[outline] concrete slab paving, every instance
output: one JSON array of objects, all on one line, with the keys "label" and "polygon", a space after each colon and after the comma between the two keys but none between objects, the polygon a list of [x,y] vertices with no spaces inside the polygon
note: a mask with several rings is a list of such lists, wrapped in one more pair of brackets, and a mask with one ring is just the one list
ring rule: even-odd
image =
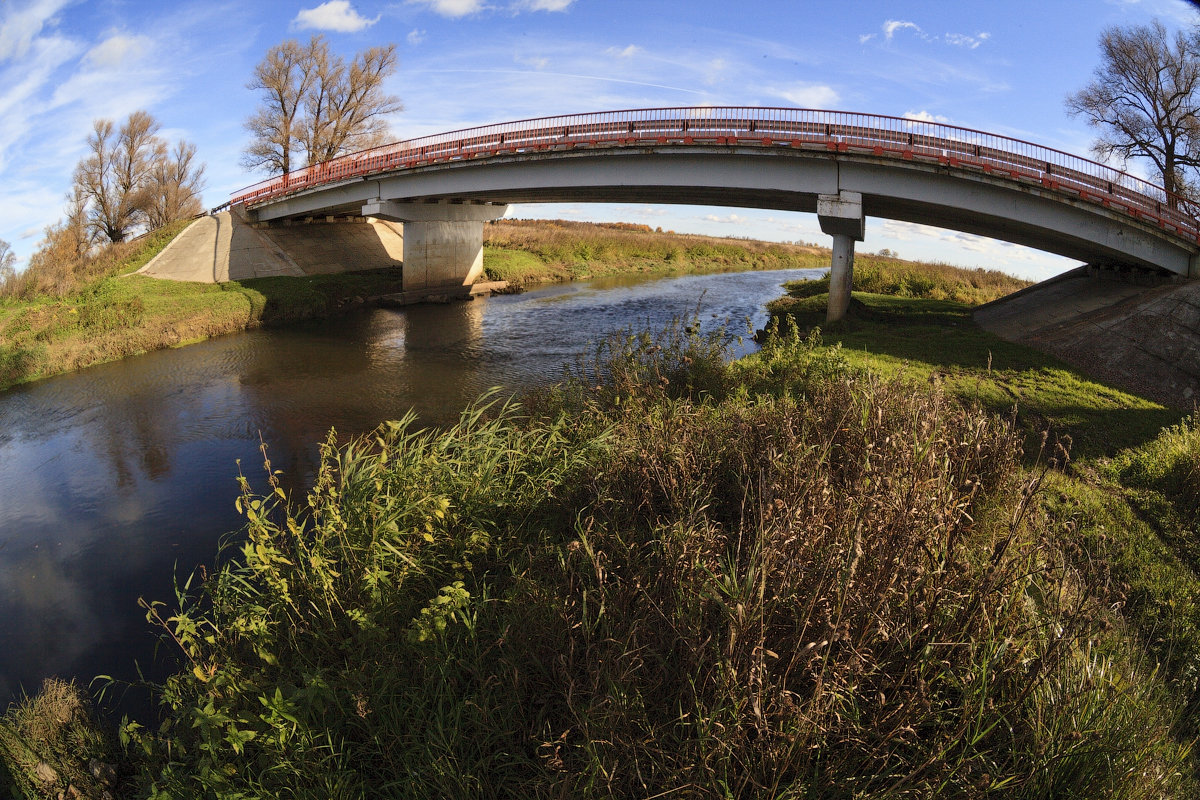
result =
[{"label": "concrete slab paving", "polygon": [[162,279],[210,283],[278,276],[298,276],[401,267],[403,262],[403,234],[401,225],[378,220],[326,220],[268,228],[252,227],[235,214],[227,211],[197,219],[137,273]]},{"label": "concrete slab paving", "polygon": [[1191,410],[1200,399],[1200,280],[1149,287],[1105,277],[1089,277],[1085,271],[1078,271],[1057,280],[1043,283],[979,308],[973,316],[981,327],[1007,340],[1025,344],[1055,356],[1091,376],[1175,408]]}]

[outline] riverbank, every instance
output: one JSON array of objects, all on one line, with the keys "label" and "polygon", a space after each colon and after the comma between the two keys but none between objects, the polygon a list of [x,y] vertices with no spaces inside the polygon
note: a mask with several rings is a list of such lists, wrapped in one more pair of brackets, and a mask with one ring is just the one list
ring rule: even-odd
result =
[{"label": "riverbank", "polygon": [[[514,408],[467,411],[458,427],[422,433],[403,420],[340,449],[330,445],[310,498],[286,500],[270,469],[249,475],[241,500],[249,543],[188,594],[182,609],[154,605],[181,669],[161,690],[168,724],[161,731],[127,727],[128,749],[86,739],[90,761],[118,765],[122,796],[222,794],[319,796],[396,794],[649,795],[681,789],[696,796],[826,794],[834,787],[870,796],[1191,797],[1198,652],[1194,498],[1200,440],[1194,421],[1085,379],[1053,361],[975,330],[966,305],[944,300],[858,294],[850,319],[816,339],[784,325],[760,353],[729,365],[721,356],[723,339],[684,326],[611,340],[575,381]],[[39,744],[37,735],[82,738],[15,709],[0,740],[10,778],[38,792],[37,773],[86,777],[88,766],[70,761],[83,747]],[[804,325],[824,319],[820,282],[805,282],[774,310]],[[920,287],[927,294],[951,294],[953,283]],[[1016,431],[1001,417],[1017,399]],[[1055,445],[1074,438],[1071,461]]]},{"label": "riverbank", "polygon": [[[587,223],[557,220],[522,220],[502,219],[485,225],[485,269],[492,280],[505,280],[515,287],[558,281],[566,281],[625,274],[661,276],[750,270],[829,269],[831,250],[811,244],[762,242],[651,230],[650,226],[626,223]],[[855,258],[855,291],[880,291],[904,297],[931,297],[979,304],[1007,295],[1032,284],[995,270],[964,269],[942,264],[907,261],[888,254],[858,253]]]},{"label": "riverbank", "polygon": [[[157,280],[132,274],[159,253],[188,224],[184,221],[121,247],[119,258],[89,261],[103,266],[102,274],[64,283],[68,288],[23,299],[0,298],[0,391],[22,383],[158,349],[181,346],[221,335],[326,316],[350,310],[373,298],[401,291],[400,273],[393,269],[294,277],[286,276],[207,284]],[[516,289],[543,283],[625,274],[656,276],[736,271],[828,267],[829,251],[815,246],[779,244],[649,231],[646,226],[514,220],[487,224],[484,266],[490,280],[506,280]],[[863,254],[856,269],[864,280],[876,274],[901,275],[901,281],[918,284],[929,279],[917,277],[949,268]],[[994,271],[968,270],[993,298],[1029,284]]]},{"label": "riverbank", "polygon": [[184,225],[177,225],[125,246],[127,254],[113,262],[105,274],[64,292],[40,294],[28,300],[0,299],[0,391],[21,383],[159,349],[181,346],[216,336],[272,325],[322,317],[363,304],[364,298],[398,292],[402,286],[398,269],[301,277],[279,277],[211,284],[159,280],[133,274],[165,247]]}]

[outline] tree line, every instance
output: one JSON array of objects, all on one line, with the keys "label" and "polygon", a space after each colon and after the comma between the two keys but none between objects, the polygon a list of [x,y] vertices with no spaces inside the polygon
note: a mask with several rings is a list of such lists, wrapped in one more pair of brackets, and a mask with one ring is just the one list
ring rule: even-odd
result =
[{"label": "tree line", "polygon": [[[9,243],[0,239],[0,296],[66,290],[78,282],[105,246],[125,241],[132,235],[201,213],[205,166],[198,161],[196,146],[182,139],[172,145],[160,136],[161,125],[149,112],[139,109],[119,124],[111,119],[96,119],[87,138],[87,152],[74,169],[64,218],[47,227],[23,275],[16,273],[16,258]],[[403,109],[399,99],[383,90],[385,81],[397,71],[396,45],[375,46],[359,52],[348,62],[332,51],[323,36],[314,36],[305,44],[290,39],[271,48],[256,67],[246,87],[260,93],[260,103],[245,125],[251,137],[241,161],[248,169],[281,173],[391,141],[387,117]]]},{"label": "tree line", "polygon": [[86,153],[73,170],[65,217],[46,227],[24,273],[15,272],[15,258],[8,243],[0,240],[0,294],[22,296],[48,292],[57,293],[71,290],[91,272],[108,245],[124,242],[134,233],[151,230],[202,213],[201,195],[205,166],[197,161],[195,145],[183,139],[171,144],[159,135],[161,124],[148,111],[134,111],[119,125],[111,119],[96,119],[86,141]]}]

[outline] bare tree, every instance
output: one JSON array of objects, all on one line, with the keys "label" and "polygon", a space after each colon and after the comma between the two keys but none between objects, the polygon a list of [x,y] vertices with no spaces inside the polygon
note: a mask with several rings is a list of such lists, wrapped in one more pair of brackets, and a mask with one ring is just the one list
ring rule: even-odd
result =
[{"label": "bare tree", "polygon": [[403,109],[400,99],[383,91],[383,82],[395,72],[397,64],[394,44],[383,47],[374,47],[358,54],[348,69],[338,57],[326,60],[310,93],[306,108],[304,127],[306,157],[309,164],[319,163],[348,152],[354,152],[384,143],[390,138],[385,117]]},{"label": "bare tree", "polygon": [[1193,30],[1170,35],[1157,19],[1151,25],[1107,28],[1100,39],[1102,61],[1089,85],[1066,99],[1066,108],[1102,131],[1093,148],[1099,157],[1146,158],[1154,164],[1172,207],[1187,189],[1186,170],[1200,166],[1200,123],[1195,116],[1200,112],[1200,31]]},{"label": "bare tree", "polygon": [[153,229],[176,220],[194,216],[204,210],[199,198],[203,187],[204,164],[195,165],[196,145],[180,139],[173,150],[168,150],[165,144],[161,144],[155,156],[149,177],[146,195],[146,212],[148,224]]},{"label": "bare tree", "polygon": [[384,92],[382,83],[397,70],[395,46],[373,47],[357,55],[348,67],[340,56],[332,53],[322,36],[314,36],[306,47],[291,39],[271,49],[257,67],[249,88],[264,91],[263,103],[245,125],[253,137],[245,152],[242,164],[248,168],[285,173],[293,168],[292,154],[303,153],[307,164],[319,163],[346,152],[363,149],[387,141],[388,131],[385,117],[402,109],[399,99]]},{"label": "bare tree", "polygon": [[297,149],[298,133],[297,124],[315,77],[315,65],[323,53],[327,57],[328,48],[321,36],[314,36],[306,48],[294,40],[288,40],[270,49],[263,60],[257,66],[247,88],[263,91],[263,102],[255,113],[245,124],[253,139],[244,152],[242,163],[247,168],[286,173],[292,169],[291,154]]},{"label": "bare tree", "polygon": [[204,166],[195,163],[196,147],[181,140],[172,151],[157,133],[161,125],[148,112],[136,110],[117,131],[112,120],[96,120],[88,140],[89,154],[76,166],[73,191],[68,195],[68,215],[58,238],[71,243],[79,256],[85,256],[97,241],[121,242],[136,227],[143,225],[153,228],[199,212]]},{"label": "bare tree", "polygon": [[77,184],[66,196],[67,208],[66,217],[64,223],[64,234],[73,245],[74,253],[80,257],[88,255],[96,243],[96,235],[89,222],[88,198]]},{"label": "bare tree", "polygon": [[143,220],[147,183],[161,139],[156,136],[160,124],[147,112],[135,110],[117,132],[112,121],[105,119],[97,120],[88,141],[90,153],[76,168],[74,179],[76,189],[87,201],[89,224],[94,232],[112,242],[121,242],[133,227]]},{"label": "bare tree", "polygon": [[0,240],[0,294],[3,294],[5,289],[14,278],[16,274],[15,269],[16,256],[8,242],[4,240]]}]

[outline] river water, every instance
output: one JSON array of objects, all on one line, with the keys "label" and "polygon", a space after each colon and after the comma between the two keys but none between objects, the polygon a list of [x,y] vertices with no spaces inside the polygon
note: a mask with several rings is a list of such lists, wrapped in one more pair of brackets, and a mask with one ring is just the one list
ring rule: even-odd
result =
[{"label": "river water", "polygon": [[[132,681],[139,665],[152,677],[161,673],[154,665],[155,635],[137,604],[138,598],[172,601],[174,575],[184,579],[198,564],[211,564],[223,534],[241,526],[234,505],[239,458],[245,474],[261,486],[260,435],[276,469],[284,469],[289,485],[302,488],[315,471],[317,446],[332,426],[343,436],[363,433],[414,408],[421,421],[433,424],[452,421],[466,404],[494,385],[514,391],[560,379],[564,365],[605,335],[627,326],[656,329],[674,316],[698,313],[703,325],[724,325],[735,334],[764,325],[763,304],[780,295],[783,281],[820,276],[822,269],[576,283],[460,304],[371,311],[297,327],[223,337],[181,349],[161,351],[16,388],[0,396],[0,710],[23,691],[35,691],[45,676],[76,677],[85,683],[98,673]],[[747,337],[739,353],[755,348]]]}]

